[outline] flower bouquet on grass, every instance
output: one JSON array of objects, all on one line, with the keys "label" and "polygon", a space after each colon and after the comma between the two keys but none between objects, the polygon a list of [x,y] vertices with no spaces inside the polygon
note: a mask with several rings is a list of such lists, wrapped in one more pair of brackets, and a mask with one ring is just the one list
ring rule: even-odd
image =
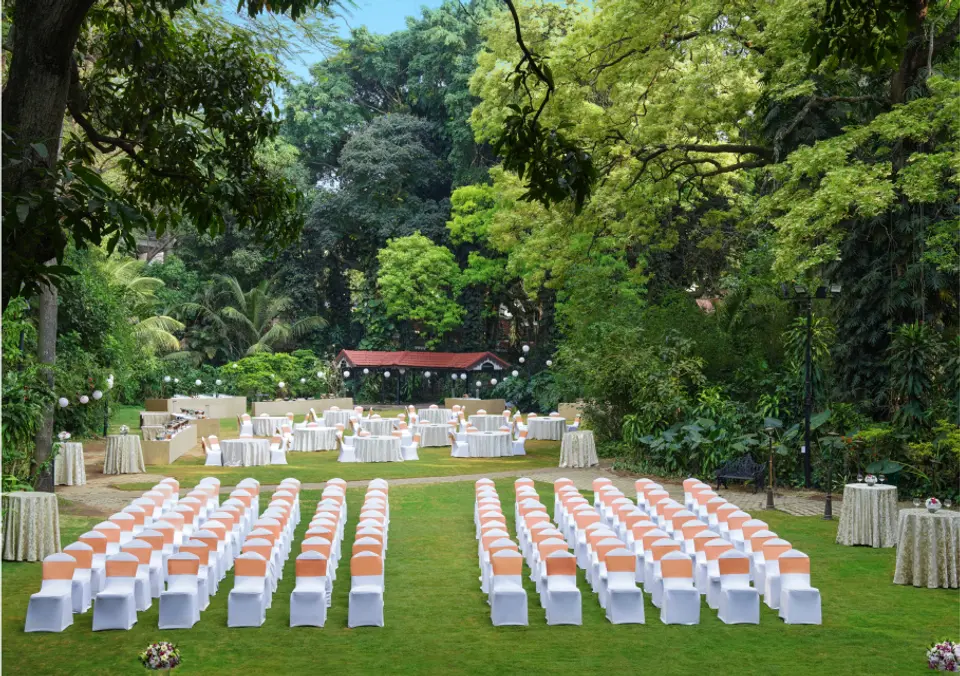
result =
[{"label": "flower bouquet on grass", "polygon": [[177,667],[181,664],[182,660],[180,652],[177,646],[169,642],[162,641],[150,645],[138,656],[145,669],[159,671],[169,671]]},{"label": "flower bouquet on grass", "polygon": [[927,652],[927,657],[928,667],[933,670],[941,671],[956,672],[960,671],[960,644],[946,640],[933,644]]}]

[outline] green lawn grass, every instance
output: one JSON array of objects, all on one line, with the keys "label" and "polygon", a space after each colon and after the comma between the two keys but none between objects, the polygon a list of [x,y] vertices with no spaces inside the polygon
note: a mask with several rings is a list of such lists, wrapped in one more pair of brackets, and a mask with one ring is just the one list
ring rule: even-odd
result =
[{"label": "green lawn grass", "polygon": [[[217,476],[224,485],[234,485],[240,480],[249,476],[269,485],[277,484],[284,478],[293,476],[305,483],[319,483],[334,477],[340,477],[346,480],[360,480],[381,477],[387,479],[414,477],[436,477],[504,471],[524,471],[537,468],[556,467],[559,462],[559,441],[528,441],[525,446],[528,455],[502,458],[451,458],[449,447],[418,449],[419,461],[396,463],[338,463],[336,451],[311,453],[293,452],[286,454],[288,465],[273,465],[250,467],[219,467],[203,465],[203,457],[183,457],[171,465],[151,465],[146,468],[152,473],[176,477],[183,485],[192,485],[205,476]],[[146,490],[154,484],[117,484],[118,488],[133,490]]]},{"label": "green lawn grass", "polygon": [[[762,604],[760,626],[725,626],[704,603],[699,627],[665,626],[646,596],[646,625],[610,625],[583,579],[583,627],[548,627],[531,583],[526,583],[530,601],[529,627],[491,627],[485,596],[480,593],[472,511],[473,484],[456,483],[394,487],[391,491],[391,527],[386,565],[385,628],[345,628],[350,574],[343,560],[325,628],[289,628],[289,594],[294,584],[293,557],[286,562],[285,575],[261,629],[227,629],[227,597],[233,581],[229,575],[197,625],[192,630],[158,631],[156,601],[130,632],[91,632],[92,613],[75,616],[74,625],[61,634],[24,634],[23,625],[29,594],[39,588],[40,565],[3,563],[3,665],[10,674],[141,674],[135,655],[149,642],[166,639],[179,644],[185,659],[182,674],[307,673],[330,670],[345,674],[384,672],[407,674],[599,673],[604,672],[679,674],[706,672],[728,674],[926,674],[924,652],[928,643],[957,634],[958,590],[930,590],[892,585],[895,550],[835,546],[836,523],[775,513],[762,515],[776,531],[812,557],[813,581],[823,594],[823,626],[786,626]],[[61,523],[63,543],[68,543],[97,520],[63,516]],[[350,489],[345,551],[349,551],[362,491]],[[296,552],[319,493],[304,492]],[[512,481],[496,482],[512,530]],[[550,485],[537,484],[545,503],[551,506]]]}]

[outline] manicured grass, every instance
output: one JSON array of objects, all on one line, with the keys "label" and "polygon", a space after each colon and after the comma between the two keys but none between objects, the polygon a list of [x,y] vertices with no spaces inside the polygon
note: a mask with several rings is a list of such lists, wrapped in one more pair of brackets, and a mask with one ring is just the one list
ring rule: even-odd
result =
[{"label": "manicured grass", "polygon": [[[306,483],[319,483],[335,477],[351,480],[372,479],[378,477],[389,479],[412,477],[436,477],[504,471],[522,471],[536,468],[555,467],[559,464],[559,441],[528,441],[525,446],[527,455],[503,458],[451,458],[449,447],[418,449],[419,461],[398,463],[338,463],[336,451],[308,453],[296,452],[287,453],[287,466],[227,467],[204,466],[202,457],[183,457],[171,465],[152,465],[147,467],[148,472],[176,477],[183,485],[193,485],[206,476],[216,476],[226,485],[234,485],[245,477],[253,477],[265,484],[277,484],[284,478],[292,476]],[[153,485],[139,483],[117,484],[118,488],[143,491]]]},{"label": "manicured grass", "polygon": [[[925,674],[924,650],[931,641],[956,635],[958,590],[930,590],[892,585],[895,551],[835,546],[836,522],[763,513],[773,529],[812,557],[813,581],[823,594],[823,626],[786,626],[762,604],[760,626],[725,626],[703,603],[699,627],[665,626],[646,596],[646,625],[611,626],[583,580],[583,627],[548,627],[531,583],[527,582],[530,626],[492,628],[484,595],[480,593],[472,511],[473,486],[471,482],[397,487],[391,488],[391,523],[386,563],[385,628],[346,629],[349,574],[346,560],[342,561],[325,628],[289,628],[289,593],[294,585],[293,558],[288,559],[283,580],[261,629],[227,629],[227,597],[233,581],[229,575],[197,625],[191,630],[157,631],[157,600],[130,632],[91,632],[92,613],[76,616],[74,625],[62,634],[24,634],[23,625],[29,594],[39,588],[40,565],[3,563],[3,665],[9,673],[36,674],[141,673],[135,656],[149,641],[170,640],[179,643],[185,659],[182,674],[309,673],[331,670],[344,674],[391,673],[409,674],[626,673],[690,674],[703,672],[729,674]],[[349,551],[363,490],[348,491],[349,516],[344,552]],[[62,518],[62,535],[65,545],[97,519]],[[319,493],[304,492],[296,552]],[[496,483],[512,530],[512,481]],[[553,505],[550,485],[537,484],[544,503]]]}]

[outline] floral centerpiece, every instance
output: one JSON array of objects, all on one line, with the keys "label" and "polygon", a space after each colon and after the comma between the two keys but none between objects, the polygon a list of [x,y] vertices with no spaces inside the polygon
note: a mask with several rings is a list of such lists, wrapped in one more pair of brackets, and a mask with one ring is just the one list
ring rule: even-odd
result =
[{"label": "floral centerpiece", "polygon": [[933,670],[955,672],[960,671],[960,644],[945,640],[938,643],[933,644],[927,652],[927,657],[928,667]]},{"label": "floral centerpiece", "polygon": [[126,425],[121,425],[119,429],[121,435],[127,435],[129,431],[129,427]]},{"label": "floral centerpiece", "polygon": [[925,505],[927,509],[930,513],[936,513],[942,506],[939,500],[934,497],[932,497],[926,500]]},{"label": "floral centerpiece", "polygon": [[869,486],[873,486],[877,483],[877,479],[875,475],[871,474],[867,474],[864,478],[864,482]]},{"label": "floral centerpiece", "polygon": [[139,655],[139,659],[145,668],[151,670],[164,671],[168,671],[177,667],[182,663],[182,658],[178,647],[170,642],[162,641],[150,645]]},{"label": "floral centerpiece", "polygon": [[66,431],[62,431],[57,434],[58,438],[61,442],[65,442],[71,438],[71,434]]}]

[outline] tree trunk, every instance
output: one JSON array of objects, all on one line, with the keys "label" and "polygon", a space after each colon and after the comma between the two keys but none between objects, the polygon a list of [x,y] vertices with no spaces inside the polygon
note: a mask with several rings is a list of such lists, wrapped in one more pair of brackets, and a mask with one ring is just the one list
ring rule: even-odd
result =
[{"label": "tree trunk", "polygon": [[[55,384],[53,366],[56,359],[57,319],[58,308],[56,287],[49,285],[43,287],[39,295],[38,312],[37,352],[39,364],[47,366],[40,372],[52,390]],[[52,456],[53,435],[55,403],[51,402],[44,406],[43,418],[35,436],[35,450],[34,459],[35,467],[42,468],[36,480],[36,491],[54,492],[52,463],[46,463]]]},{"label": "tree trunk", "polygon": [[[3,139],[4,160],[20,159],[22,164],[4,167],[2,178],[3,198],[55,189],[54,172],[36,171],[39,165],[52,171],[57,161],[70,81],[70,61],[82,22],[92,4],[92,0],[24,0],[15,4],[13,19],[13,41],[9,75],[2,96],[2,117],[4,129],[12,137]],[[48,219],[30,219],[30,227],[5,223],[3,239],[2,307],[6,308],[10,299],[18,294],[32,267],[35,273],[43,262],[57,256],[64,239],[57,220]],[[44,159],[30,144],[42,144],[47,151]]]}]

